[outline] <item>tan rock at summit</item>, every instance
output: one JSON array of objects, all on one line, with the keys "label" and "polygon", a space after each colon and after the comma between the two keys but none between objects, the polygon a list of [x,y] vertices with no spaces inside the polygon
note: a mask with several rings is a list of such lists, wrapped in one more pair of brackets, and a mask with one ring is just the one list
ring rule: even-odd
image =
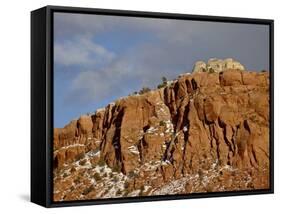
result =
[{"label": "tan rock at summit", "polygon": [[241,71],[245,70],[245,67],[239,62],[231,58],[223,59],[225,60],[215,58],[210,58],[206,64],[204,61],[197,61],[195,64],[193,68],[193,72],[202,72],[217,73],[230,69],[243,70]]}]

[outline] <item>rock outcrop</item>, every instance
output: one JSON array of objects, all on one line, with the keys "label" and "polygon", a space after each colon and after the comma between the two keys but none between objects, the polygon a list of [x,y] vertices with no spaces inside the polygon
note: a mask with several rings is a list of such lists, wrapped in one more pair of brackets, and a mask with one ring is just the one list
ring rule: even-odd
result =
[{"label": "rock outcrop", "polygon": [[194,72],[201,72],[218,73],[228,69],[245,70],[245,68],[240,62],[236,61],[231,58],[228,58],[223,60],[221,59],[212,58],[208,60],[207,64],[203,61],[197,61],[194,66],[193,71]]},{"label": "rock outcrop", "polygon": [[[85,116],[71,122],[63,128],[54,129],[54,201],[143,195],[171,194],[195,192],[225,191],[268,188],[269,182],[269,72],[240,71],[245,68],[239,63],[228,59],[223,61],[209,61],[207,65],[202,62],[196,64],[192,75],[183,75],[165,87],[148,92],[142,95],[135,95],[120,99],[91,115]],[[215,73],[197,72],[202,68],[214,68]]]}]

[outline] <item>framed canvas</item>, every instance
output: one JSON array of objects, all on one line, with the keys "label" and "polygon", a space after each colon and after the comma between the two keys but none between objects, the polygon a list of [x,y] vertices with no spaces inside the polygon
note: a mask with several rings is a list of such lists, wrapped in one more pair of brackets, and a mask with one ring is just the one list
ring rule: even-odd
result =
[{"label": "framed canvas", "polygon": [[40,205],[48,207],[148,201],[273,193],[273,20],[145,12],[67,7],[48,6],[31,12],[31,201]]}]

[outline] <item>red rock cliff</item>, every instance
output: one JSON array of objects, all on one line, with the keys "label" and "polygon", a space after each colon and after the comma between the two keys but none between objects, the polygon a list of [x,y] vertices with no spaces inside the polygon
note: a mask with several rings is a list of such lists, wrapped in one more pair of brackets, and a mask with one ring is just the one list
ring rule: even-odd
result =
[{"label": "red rock cliff", "polygon": [[[250,170],[251,175],[265,170],[266,174],[260,177],[254,176],[251,181],[252,188],[268,188],[269,148],[269,72],[252,72],[236,70],[227,70],[220,73],[210,73],[202,72],[181,75],[178,79],[160,89],[154,90],[141,95],[128,96],[108,105],[103,109],[98,110],[94,115],[82,116],[77,120],[71,122],[63,128],[54,130],[54,165],[56,173],[91,153],[87,160],[94,166],[102,162],[111,169],[115,169],[125,176],[138,175],[128,181],[128,189],[133,192],[145,185],[152,187],[151,194],[161,193],[160,187],[171,182],[191,175],[200,176],[212,169],[230,168],[238,171],[240,178],[244,172]],[[184,193],[191,192],[189,184],[185,183]],[[97,193],[93,193],[85,198],[91,198],[96,197]],[[218,191],[215,187],[218,182],[213,181],[213,185],[208,185]],[[56,200],[62,200],[62,194],[58,195]],[[226,187],[227,175],[226,179],[221,181]],[[149,163],[152,170],[147,170]]]}]

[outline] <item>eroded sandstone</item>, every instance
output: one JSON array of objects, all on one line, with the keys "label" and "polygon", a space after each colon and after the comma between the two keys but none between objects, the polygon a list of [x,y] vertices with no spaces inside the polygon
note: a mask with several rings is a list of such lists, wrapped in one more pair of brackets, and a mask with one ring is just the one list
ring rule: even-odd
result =
[{"label": "eroded sandstone", "polygon": [[[128,96],[108,105],[103,109],[98,110],[95,114],[82,116],[77,120],[71,122],[63,128],[54,129],[54,201],[71,200],[148,195],[218,191],[226,191],[250,189],[263,189],[269,187],[269,72],[250,72],[226,67],[220,73],[195,72],[190,75],[183,75],[165,87],[140,95]],[[175,186],[172,191],[171,185]]]}]

